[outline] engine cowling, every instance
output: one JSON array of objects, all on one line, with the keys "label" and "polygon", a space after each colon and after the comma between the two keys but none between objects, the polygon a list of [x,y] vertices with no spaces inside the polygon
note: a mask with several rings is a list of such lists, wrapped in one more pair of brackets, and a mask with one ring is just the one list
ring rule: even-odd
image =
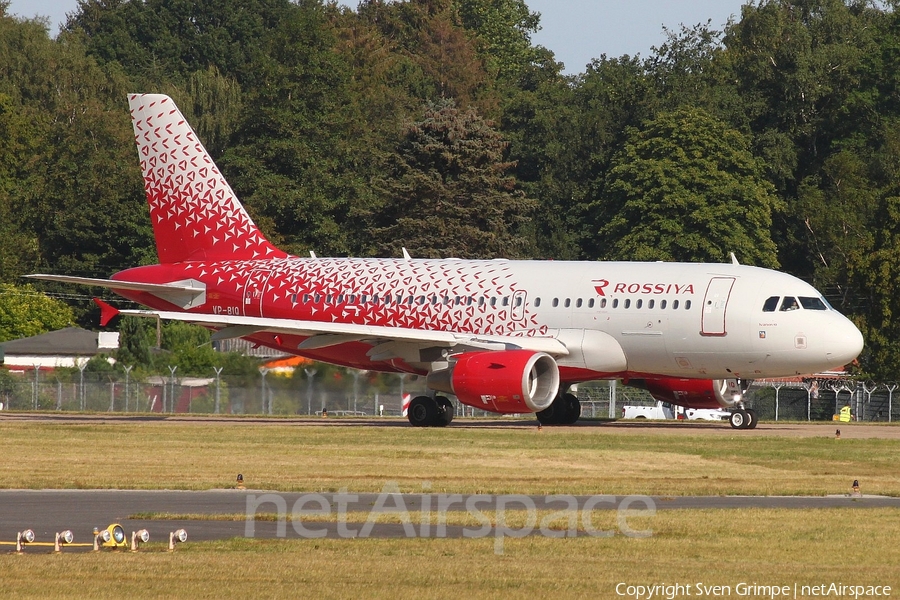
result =
[{"label": "engine cowling", "polygon": [[476,352],[461,354],[450,368],[429,374],[427,381],[429,388],[455,394],[461,403],[481,409],[499,413],[539,412],[550,406],[557,394],[560,385],[559,370],[555,360],[549,354],[525,350],[508,350],[491,352]]},{"label": "engine cowling", "polygon": [[642,385],[637,385],[649,391],[656,400],[671,403],[690,408],[731,408],[742,401],[742,391],[738,379],[723,379],[713,380],[670,378],[645,379]]}]

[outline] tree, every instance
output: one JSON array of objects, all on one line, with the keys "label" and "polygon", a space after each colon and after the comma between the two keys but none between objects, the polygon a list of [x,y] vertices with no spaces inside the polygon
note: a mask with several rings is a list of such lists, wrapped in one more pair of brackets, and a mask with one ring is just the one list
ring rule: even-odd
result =
[{"label": "tree", "polygon": [[453,0],[458,21],[464,28],[475,33],[482,49],[482,53],[487,57],[488,71],[501,79],[511,79],[521,74],[524,68],[539,58],[539,50],[532,46],[530,36],[539,30],[540,14],[531,12],[524,0]]},{"label": "tree", "polygon": [[148,367],[151,363],[150,347],[155,345],[154,335],[152,331],[152,324],[148,319],[135,317],[122,317],[119,327],[120,339],[119,347],[115,355],[118,362],[125,365],[140,366]]},{"label": "tree", "polygon": [[869,375],[879,379],[895,381],[900,370],[900,306],[897,301],[900,296],[900,214],[900,196],[888,196],[881,204],[878,211],[880,225],[875,228],[874,250],[863,264],[857,264],[855,268],[851,267],[851,275],[863,301],[862,306],[856,305],[857,321],[866,341],[864,352],[861,356],[862,370]]},{"label": "tree", "polygon": [[369,193],[364,177],[356,168],[368,151],[353,132],[358,125],[353,105],[347,98],[349,74],[345,59],[334,50],[335,34],[319,1],[306,0],[283,19],[269,36],[266,59],[258,62],[259,78],[264,84],[245,93],[245,116],[220,164],[239,197],[273,242],[296,254],[306,253],[311,248],[322,254],[347,254],[356,248],[356,226],[348,217],[354,206],[365,201]]},{"label": "tree", "polygon": [[596,243],[609,248],[607,258],[625,260],[671,260],[721,262],[733,251],[745,263],[771,267],[777,266],[776,248],[771,238],[772,213],[779,205],[771,187],[763,178],[760,165],[749,151],[749,142],[744,136],[699,109],[684,108],[660,115],[641,129],[631,129],[623,150],[616,157],[606,183],[607,205],[599,208],[610,217],[600,230]]},{"label": "tree", "polygon": [[460,110],[451,99],[427,105],[422,120],[408,126],[388,172],[376,183],[386,199],[374,216],[371,234],[383,254],[398,256],[403,245],[417,257],[457,257],[461,258],[526,257],[533,251],[532,242],[520,232],[537,205],[519,189],[515,179],[507,174],[514,165],[504,159],[508,143],[472,109]]},{"label": "tree", "polygon": [[72,325],[74,318],[71,308],[61,301],[49,297],[38,292],[30,285],[18,286],[11,284],[0,283],[0,341],[4,341],[35,336]]}]

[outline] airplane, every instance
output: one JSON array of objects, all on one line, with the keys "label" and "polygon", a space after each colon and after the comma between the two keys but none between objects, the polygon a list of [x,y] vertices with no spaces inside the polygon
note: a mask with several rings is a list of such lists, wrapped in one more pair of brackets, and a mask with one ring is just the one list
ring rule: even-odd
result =
[{"label": "airplane", "polygon": [[586,380],[615,379],[647,389],[655,398],[690,408],[732,408],[731,426],[740,429],[753,428],[758,420],[742,399],[750,379],[802,375],[842,367],[856,358],[863,348],[863,337],[853,323],[830,306],[818,290],[798,278],[769,269],[731,263],[598,262],[434,259],[394,258],[333,258],[292,256],[273,246],[256,226],[171,98],[158,94],[130,94],[129,104],[160,264],[126,269],[106,279],[35,273],[31,278],[104,287],[151,310],[120,310],[100,300],[102,326],[117,314],[190,322],[210,328],[213,340],[238,338],[319,361],[366,370],[422,375],[431,393],[411,399],[406,415],[413,426],[446,426],[453,420],[453,406],[443,393],[454,394],[461,403],[498,414],[533,413],[542,424],[572,424],[581,416],[580,401],[568,388]]}]

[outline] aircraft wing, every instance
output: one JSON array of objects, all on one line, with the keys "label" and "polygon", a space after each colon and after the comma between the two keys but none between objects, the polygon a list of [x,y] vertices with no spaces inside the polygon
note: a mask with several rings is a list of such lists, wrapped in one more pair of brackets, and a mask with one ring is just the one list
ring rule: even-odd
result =
[{"label": "aircraft wing", "polygon": [[477,349],[492,350],[525,349],[548,354],[559,357],[568,355],[569,351],[564,344],[555,338],[506,335],[488,335],[367,325],[227,315],[213,315],[170,311],[122,310],[117,314],[187,322],[215,329],[212,339],[217,340],[248,336],[261,332],[296,335],[308,337],[296,348],[300,350],[311,350],[356,341],[370,343],[374,346],[370,354],[374,360],[385,360],[398,356],[397,344],[405,344],[435,346],[452,350]]}]

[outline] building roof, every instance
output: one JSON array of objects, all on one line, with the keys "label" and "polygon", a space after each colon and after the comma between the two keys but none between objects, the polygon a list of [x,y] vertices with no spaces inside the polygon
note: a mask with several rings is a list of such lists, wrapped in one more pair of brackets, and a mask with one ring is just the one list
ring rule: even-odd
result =
[{"label": "building roof", "polygon": [[77,327],[70,327],[44,334],[0,343],[0,347],[8,360],[13,356],[19,355],[42,356],[93,356],[104,351],[110,352],[118,348],[118,334],[101,333],[93,332]]}]

